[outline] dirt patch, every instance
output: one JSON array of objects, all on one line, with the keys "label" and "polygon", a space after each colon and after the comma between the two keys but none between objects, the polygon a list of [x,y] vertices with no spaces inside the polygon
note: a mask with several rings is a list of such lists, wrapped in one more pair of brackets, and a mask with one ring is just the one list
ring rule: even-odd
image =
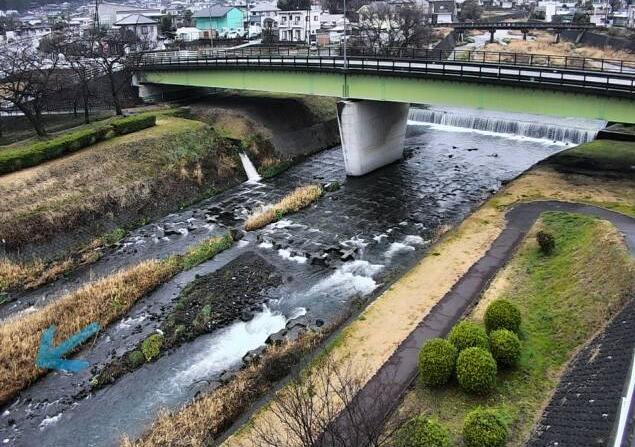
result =
[{"label": "dirt patch", "polygon": [[[94,390],[113,383],[119,378],[148,362],[157,360],[171,350],[204,334],[209,333],[226,326],[237,320],[249,321],[268,299],[267,290],[279,286],[283,280],[274,267],[261,257],[253,253],[245,253],[232,261],[224,267],[212,273],[197,278],[179,294],[174,310],[167,315],[158,332],[138,344],[135,348],[116,358],[106,366],[92,383]],[[150,338],[160,344],[157,349],[152,350]]]}]

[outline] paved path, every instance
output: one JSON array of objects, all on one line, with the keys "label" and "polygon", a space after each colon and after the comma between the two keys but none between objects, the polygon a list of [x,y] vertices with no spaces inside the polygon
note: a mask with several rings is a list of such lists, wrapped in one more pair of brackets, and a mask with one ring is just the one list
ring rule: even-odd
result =
[{"label": "paved path", "polygon": [[[491,247],[431,310],[357,395],[354,407],[364,409],[356,414],[363,413],[364,424],[371,420],[372,426],[381,427],[397,406],[401,398],[414,381],[417,375],[418,352],[423,343],[430,338],[446,336],[455,323],[459,321],[470,305],[475,303],[499,269],[505,265],[540,214],[549,211],[560,211],[590,215],[610,221],[623,235],[631,255],[635,258],[635,219],[628,216],[601,208],[582,204],[553,201],[538,201],[529,203],[520,203],[507,213],[507,226],[493,243]],[[345,410],[335,423],[332,431],[347,440],[346,445],[354,446],[362,443],[350,425],[359,424],[359,420],[351,423],[351,419],[358,418]],[[334,442],[324,439],[318,443],[324,445],[340,444],[341,440]]]}]

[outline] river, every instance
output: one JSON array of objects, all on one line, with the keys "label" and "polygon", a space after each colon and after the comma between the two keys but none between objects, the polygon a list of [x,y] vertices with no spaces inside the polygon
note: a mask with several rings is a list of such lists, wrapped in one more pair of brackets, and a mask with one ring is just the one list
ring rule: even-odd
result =
[{"label": "river", "polygon": [[[253,232],[214,259],[177,276],[150,295],[140,300],[122,321],[107,328],[77,356],[88,360],[92,366],[76,374],[52,372],[21,393],[20,397],[0,410],[0,440],[8,446],[114,446],[124,433],[137,437],[162,408],[174,409],[192,398],[198,391],[214,386],[222,372],[240,365],[244,353],[263,344],[268,335],[284,327],[286,320],[308,312],[312,319],[332,320],[345,311],[353,300],[375,296],[424,256],[439,229],[457,224],[505,183],[546,157],[584,139],[591,139],[603,123],[584,121],[569,122],[537,117],[489,114],[457,109],[411,110],[404,160],[360,178],[346,178],[340,147],[323,151],[271,180],[253,180],[133,231],[116,251],[101,259],[91,269],[94,278],[143,259],[181,252],[206,237],[222,234],[241,223],[256,207],[275,201],[302,183],[338,181],[343,186],[314,205],[261,230]],[[285,278],[281,286],[266,292],[269,300],[248,323],[240,321],[184,345],[94,393],[90,392],[90,378],[114,355],[121,355],[157,328],[166,312],[173,308],[179,291],[196,277],[218,270],[240,255],[252,252],[264,258]],[[2,317],[43,304],[82,283],[89,274],[85,270],[80,275],[27,295],[0,309]],[[325,266],[310,260],[330,251],[347,252]],[[510,125],[519,120],[530,124]]]}]

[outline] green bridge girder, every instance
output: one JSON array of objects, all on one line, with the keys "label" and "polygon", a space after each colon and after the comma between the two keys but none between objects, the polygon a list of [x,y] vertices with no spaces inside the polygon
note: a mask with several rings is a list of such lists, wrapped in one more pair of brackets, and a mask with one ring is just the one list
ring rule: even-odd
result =
[{"label": "green bridge girder", "polygon": [[296,70],[274,70],[256,67],[244,69],[208,68],[146,70],[141,77],[142,83],[249,90],[399,102],[418,104],[475,108],[508,112],[518,112],[566,117],[587,118],[635,124],[635,99],[584,92],[564,91],[545,85],[534,87],[478,83],[459,80],[446,80],[422,77],[392,76],[380,73],[376,75],[360,74],[348,74],[345,82],[343,73]]}]

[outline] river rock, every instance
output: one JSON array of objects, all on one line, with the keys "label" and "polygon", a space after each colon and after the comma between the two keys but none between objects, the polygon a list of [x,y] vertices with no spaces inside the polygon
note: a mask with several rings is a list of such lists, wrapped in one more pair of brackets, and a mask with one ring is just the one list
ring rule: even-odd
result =
[{"label": "river rock", "polygon": [[249,351],[243,356],[242,360],[247,364],[256,361],[258,361],[265,351],[266,350],[266,346],[262,346],[260,347]]},{"label": "river rock", "polygon": [[299,327],[303,327],[305,328],[309,326],[310,321],[308,316],[307,315],[303,315],[296,318],[289,320],[286,325],[286,329],[290,330],[297,326]]},{"label": "river rock", "polygon": [[340,260],[344,262],[355,259],[354,255],[357,250],[355,249],[349,249],[347,250],[343,250],[341,256],[340,255]]},{"label": "river rock", "polygon": [[283,344],[285,340],[285,335],[287,331],[286,329],[282,329],[277,332],[272,334],[267,338],[265,342],[267,345],[271,345],[278,346]]},{"label": "river rock", "polygon": [[250,321],[254,318],[254,314],[252,312],[248,311],[244,310],[246,311],[243,311],[240,317],[241,321],[246,322]]},{"label": "river rock", "polygon": [[221,383],[225,384],[229,382],[234,376],[235,375],[235,371],[234,371],[227,370],[222,372],[218,379]]},{"label": "river rock", "polygon": [[230,230],[230,234],[233,240],[236,241],[242,240],[245,234],[244,231],[243,231],[239,229],[233,228]]},{"label": "river rock", "polygon": [[307,331],[307,328],[302,326],[294,326],[294,327],[286,332],[285,337],[288,341],[293,342],[299,339],[301,335]]}]

